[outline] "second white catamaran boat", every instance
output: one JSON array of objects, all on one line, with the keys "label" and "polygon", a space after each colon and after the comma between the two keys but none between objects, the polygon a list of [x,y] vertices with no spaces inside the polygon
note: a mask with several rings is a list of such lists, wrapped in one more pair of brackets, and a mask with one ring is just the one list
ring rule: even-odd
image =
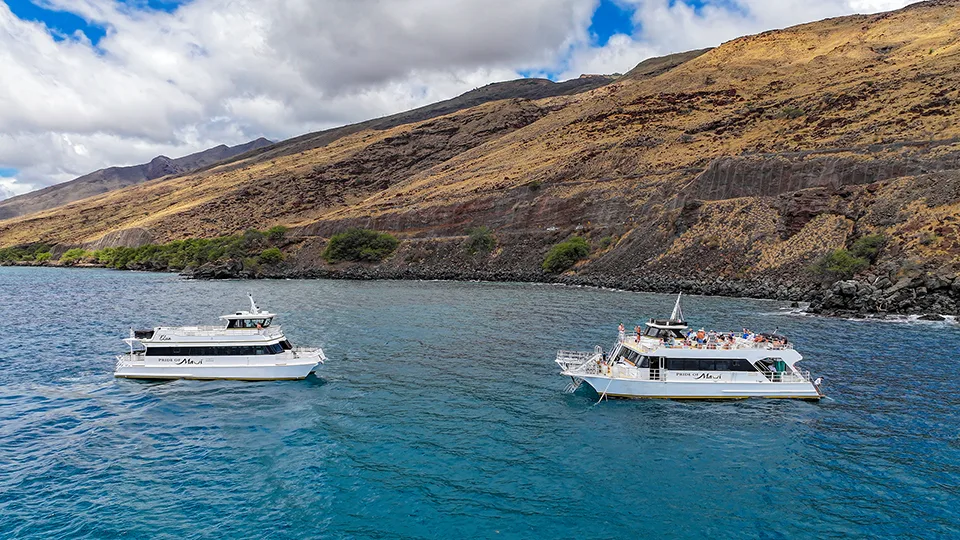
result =
[{"label": "second white catamaran boat", "polygon": [[221,326],[158,327],[151,330],[131,331],[130,337],[123,340],[131,347],[128,353],[117,356],[115,377],[142,379],[206,379],[273,380],[304,379],[327,359],[320,348],[293,347],[278,325],[272,324],[275,314],[260,310],[249,294],[251,307],[250,311],[241,311],[219,317],[226,323]]},{"label": "second white catamaran boat", "polygon": [[556,361],[564,375],[571,377],[570,391],[575,390],[585,381],[602,397],[646,398],[739,399],[751,397],[786,398],[817,400],[821,398],[820,379],[812,380],[809,371],[802,371],[795,365],[803,358],[783,336],[742,333],[689,332],[683,317],[679,295],[672,316],[667,320],[650,319],[642,332],[635,336],[625,336],[622,327],[618,341],[608,356],[599,346],[592,352],[559,351]]}]

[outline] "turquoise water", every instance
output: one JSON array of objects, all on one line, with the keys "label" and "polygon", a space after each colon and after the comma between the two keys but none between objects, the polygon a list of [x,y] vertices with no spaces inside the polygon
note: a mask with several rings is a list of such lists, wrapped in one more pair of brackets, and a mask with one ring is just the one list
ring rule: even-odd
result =
[{"label": "turquoise water", "polygon": [[[431,282],[266,281],[191,282],[166,274],[0,267],[0,536],[16,538],[445,538],[640,538],[800,538],[859,537],[942,538],[960,535],[960,403],[956,365],[960,343],[960,328],[953,324],[856,322],[789,315],[778,302],[691,297],[684,304],[688,319],[697,326],[781,331],[792,337],[831,398],[818,403],[753,400],[738,402],[614,401],[594,405],[596,395],[584,389],[570,395],[552,360],[558,348],[586,349],[614,338],[620,319],[630,327],[647,315],[668,314],[674,299],[669,296],[538,285]],[[245,307],[248,289],[262,307],[275,310],[294,344],[322,346],[329,358],[319,378],[296,382],[258,383],[181,381],[148,383],[113,379],[113,359],[130,327],[213,322],[217,315]]]}]

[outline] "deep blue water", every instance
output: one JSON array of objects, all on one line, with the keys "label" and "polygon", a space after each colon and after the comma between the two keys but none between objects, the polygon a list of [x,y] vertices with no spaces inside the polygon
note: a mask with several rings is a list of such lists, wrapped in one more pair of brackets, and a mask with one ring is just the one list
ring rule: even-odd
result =
[{"label": "deep blue water", "polygon": [[[794,339],[808,369],[825,377],[829,399],[818,403],[772,400],[729,402],[611,401],[594,406],[597,396],[584,389],[569,395],[553,361],[556,349],[610,344],[622,319],[630,328],[646,316],[668,314],[674,299],[669,296],[538,285],[431,282],[270,281],[193,282],[165,274],[0,267],[0,536],[20,538],[475,538],[821,538],[854,537],[944,538],[960,536],[960,399],[957,394],[960,329],[956,324],[857,322],[789,315],[778,302],[692,297],[685,299],[686,317],[697,326],[781,331]],[[216,315],[245,308],[248,289],[263,307],[275,311],[295,345],[322,345],[329,359],[317,380],[260,383],[183,381],[148,383],[113,379],[114,358],[129,327],[214,322]]]}]

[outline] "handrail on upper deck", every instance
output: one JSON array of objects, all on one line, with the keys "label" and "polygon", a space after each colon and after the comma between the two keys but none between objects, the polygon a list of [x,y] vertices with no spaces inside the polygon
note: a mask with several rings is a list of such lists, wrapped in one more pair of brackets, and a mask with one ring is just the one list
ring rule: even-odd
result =
[{"label": "handrail on upper deck", "polygon": [[[207,326],[185,327],[167,327],[171,330],[175,331],[176,335],[193,336],[218,335],[259,335],[268,336],[276,334],[283,334],[279,325],[260,329],[240,328],[227,328],[223,326]],[[191,328],[189,331],[184,328]]]},{"label": "handrail on upper deck", "polygon": [[621,343],[632,343],[646,350],[654,350],[661,347],[669,349],[697,349],[720,350],[765,349],[763,350],[786,350],[795,348],[789,343],[784,343],[775,347],[772,342],[767,341],[761,342],[756,342],[744,340],[738,337],[734,343],[725,342],[721,343],[699,343],[689,340],[678,341],[674,344],[668,343],[662,339],[654,338],[649,339],[658,339],[659,343],[658,347],[651,347],[646,345],[635,337],[631,336],[624,339]]}]

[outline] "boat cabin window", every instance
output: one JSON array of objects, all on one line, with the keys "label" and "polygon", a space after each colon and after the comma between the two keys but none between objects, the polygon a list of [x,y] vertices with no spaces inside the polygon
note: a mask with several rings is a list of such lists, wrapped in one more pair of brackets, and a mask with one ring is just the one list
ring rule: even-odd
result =
[{"label": "boat cabin window", "polygon": [[667,369],[673,371],[737,371],[752,372],[757,371],[747,359],[681,359],[671,358],[666,361]]},{"label": "boat cabin window", "polygon": [[630,363],[639,367],[641,362],[644,357],[638,353],[626,347],[622,347],[619,353],[618,360],[624,360]]},{"label": "boat cabin window", "polygon": [[685,337],[681,330],[673,329],[664,329],[647,326],[644,335],[650,337],[666,339],[673,338],[683,339]]},{"label": "boat cabin window", "polygon": [[227,326],[228,329],[256,329],[258,325],[262,328],[266,328],[270,326],[273,318],[253,318],[249,319],[229,319]]},{"label": "boat cabin window", "polygon": [[763,370],[774,372],[782,372],[789,371],[787,364],[782,359],[776,358],[764,358],[758,362],[758,366]]},{"label": "boat cabin window", "polygon": [[278,354],[284,352],[284,347],[279,343],[261,346],[202,346],[180,347],[161,347],[151,346],[147,348],[146,356],[239,356],[273,354]]}]

